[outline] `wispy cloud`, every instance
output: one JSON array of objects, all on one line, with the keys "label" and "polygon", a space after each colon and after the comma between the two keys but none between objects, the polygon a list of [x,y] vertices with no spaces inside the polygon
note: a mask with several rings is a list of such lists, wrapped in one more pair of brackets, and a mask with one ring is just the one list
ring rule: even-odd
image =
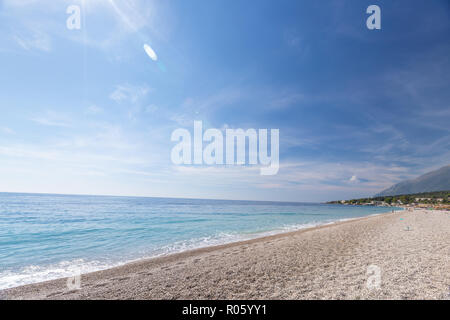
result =
[{"label": "wispy cloud", "polygon": [[21,47],[26,50],[31,50],[36,49],[42,51],[47,52],[51,51],[51,42],[50,37],[46,34],[42,32],[34,32],[27,36],[14,35],[13,38],[16,43]]},{"label": "wispy cloud", "polygon": [[59,113],[52,111],[47,111],[42,114],[31,118],[32,121],[40,125],[46,126],[57,127],[71,127],[72,123],[69,116],[65,115],[66,114]]},{"label": "wispy cloud", "polygon": [[139,9],[141,8],[140,1],[120,1],[118,2],[114,0],[106,0],[110,5],[117,15],[117,16],[122,24],[124,26],[131,32],[136,32],[148,24],[148,21],[145,16],[140,13],[144,11]]},{"label": "wispy cloud", "polygon": [[118,103],[127,102],[135,103],[148,94],[152,90],[146,86],[135,86],[127,84],[122,85],[117,85],[114,91],[108,96],[113,100]]},{"label": "wispy cloud", "polygon": [[15,131],[8,127],[1,127],[0,125],[0,133],[7,134],[5,135],[10,135],[15,134]]},{"label": "wispy cloud", "polygon": [[[231,29],[225,2],[210,1],[186,4],[148,0],[0,0],[0,51],[2,58],[4,107],[0,129],[0,169],[4,188],[21,179],[10,172],[27,171],[26,177],[34,176],[35,190],[45,182],[64,185],[82,175],[94,178],[79,181],[82,191],[87,180],[97,194],[115,189],[115,193],[123,193],[154,195],[311,201],[372,195],[394,183],[418,175],[450,160],[449,117],[449,46],[440,39],[449,32],[441,4],[428,5],[438,11],[439,24],[427,19],[421,20],[422,31],[414,23],[417,39],[399,23],[369,36],[364,28],[364,9],[333,0],[325,7],[306,2],[280,4],[276,9],[288,16],[299,13],[299,19],[285,19],[264,5],[255,13],[251,6],[242,6],[243,14],[252,15],[252,19],[237,19]],[[260,177],[258,166],[228,167],[174,167],[170,161],[170,134],[177,126],[192,129],[193,120],[202,120],[205,128],[280,128],[280,171],[275,177]],[[69,31],[65,26],[67,5],[82,5],[82,29]],[[202,19],[203,9],[217,13],[217,19]],[[167,67],[166,73],[157,68],[163,57]],[[419,1],[413,1],[411,8],[420,8]],[[29,180],[23,180],[22,185],[28,188]]]},{"label": "wispy cloud", "polygon": [[[50,0],[25,0],[21,1],[11,0],[4,0],[2,8],[4,15],[9,21],[10,33],[14,34],[11,38],[18,46],[28,51],[34,49],[46,52],[51,51],[53,39],[58,38],[78,42],[84,45],[105,50],[105,53],[113,47],[115,47],[131,36],[135,36],[144,41],[149,35],[158,39],[163,39],[167,25],[161,11],[157,8],[164,5],[155,1],[133,0],[126,0],[122,1],[108,0],[101,1],[65,0],[56,1]],[[79,5],[82,9],[82,32],[72,32],[62,27],[67,18],[66,9],[69,5]],[[100,18],[107,25],[111,28],[92,29],[90,22]],[[141,32],[145,28],[145,33]]]},{"label": "wispy cloud", "polygon": [[302,102],[306,102],[306,98],[304,94],[297,92],[289,92],[291,93],[278,94],[274,97],[272,99],[269,103],[270,107],[276,108],[280,108],[289,107],[293,105],[297,105]]},{"label": "wispy cloud", "polygon": [[96,115],[100,114],[104,112],[103,108],[100,107],[96,105],[91,105],[86,109],[85,113],[89,115]]}]

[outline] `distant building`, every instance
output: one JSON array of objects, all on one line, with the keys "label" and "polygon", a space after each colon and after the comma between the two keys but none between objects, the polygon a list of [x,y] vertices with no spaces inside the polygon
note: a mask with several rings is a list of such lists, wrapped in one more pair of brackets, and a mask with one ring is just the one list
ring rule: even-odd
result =
[{"label": "distant building", "polygon": [[424,201],[430,201],[433,199],[431,198],[415,198],[416,203],[417,202]]}]

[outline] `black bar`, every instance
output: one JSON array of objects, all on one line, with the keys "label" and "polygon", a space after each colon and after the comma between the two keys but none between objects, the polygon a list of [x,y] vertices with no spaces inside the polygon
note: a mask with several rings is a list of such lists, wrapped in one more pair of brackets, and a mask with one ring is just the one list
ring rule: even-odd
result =
[{"label": "black bar", "polygon": [[318,301],[314,300],[308,301],[253,300],[185,301],[180,301],[0,301],[0,309],[3,313],[9,311],[16,317],[25,312],[35,311],[37,313],[56,316],[60,319],[69,315],[76,318],[84,319],[95,314],[102,315],[109,313],[124,320],[129,320],[139,314],[142,319],[251,319],[311,319],[329,317],[330,313],[334,316],[364,318],[368,316],[383,319],[394,311],[397,307],[402,317],[415,315],[426,306],[432,307],[435,312],[437,307],[448,307],[448,301],[329,301]]}]

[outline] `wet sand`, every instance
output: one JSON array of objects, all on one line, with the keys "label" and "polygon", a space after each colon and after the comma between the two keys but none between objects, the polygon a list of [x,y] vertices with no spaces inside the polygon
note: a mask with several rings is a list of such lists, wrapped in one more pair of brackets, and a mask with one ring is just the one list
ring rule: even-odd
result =
[{"label": "wet sand", "polygon": [[[414,210],[390,213],[246,241],[191,251],[153,259],[145,260],[106,270],[82,275],[80,279],[80,290],[67,287],[67,278],[9,289],[0,292],[0,298],[7,299],[450,299],[450,212],[440,211]],[[380,270],[379,286],[374,271]],[[368,280],[372,287],[367,286]]]}]

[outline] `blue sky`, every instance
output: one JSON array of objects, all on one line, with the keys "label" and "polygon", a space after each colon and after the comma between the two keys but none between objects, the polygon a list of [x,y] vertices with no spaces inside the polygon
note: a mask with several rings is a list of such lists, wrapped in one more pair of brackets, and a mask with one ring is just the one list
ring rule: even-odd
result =
[{"label": "blue sky", "polygon": [[[270,200],[321,201],[372,195],[392,184],[450,163],[450,5],[447,0],[419,1],[177,1],[87,0],[83,1],[17,0],[0,0],[0,191]],[[258,167],[176,166],[170,162],[171,132],[177,128],[193,129],[193,120],[202,120],[206,128],[280,128],[280,170],[276,176],[260,176]],[[367,30],[366,9],[371,3],[381,6],[382,30]],[[68,31],[66,8],[73,4],[82,6],[82,29]],[[151,60],[142,48],[146,42],[158,55],[157,61]]]}]

